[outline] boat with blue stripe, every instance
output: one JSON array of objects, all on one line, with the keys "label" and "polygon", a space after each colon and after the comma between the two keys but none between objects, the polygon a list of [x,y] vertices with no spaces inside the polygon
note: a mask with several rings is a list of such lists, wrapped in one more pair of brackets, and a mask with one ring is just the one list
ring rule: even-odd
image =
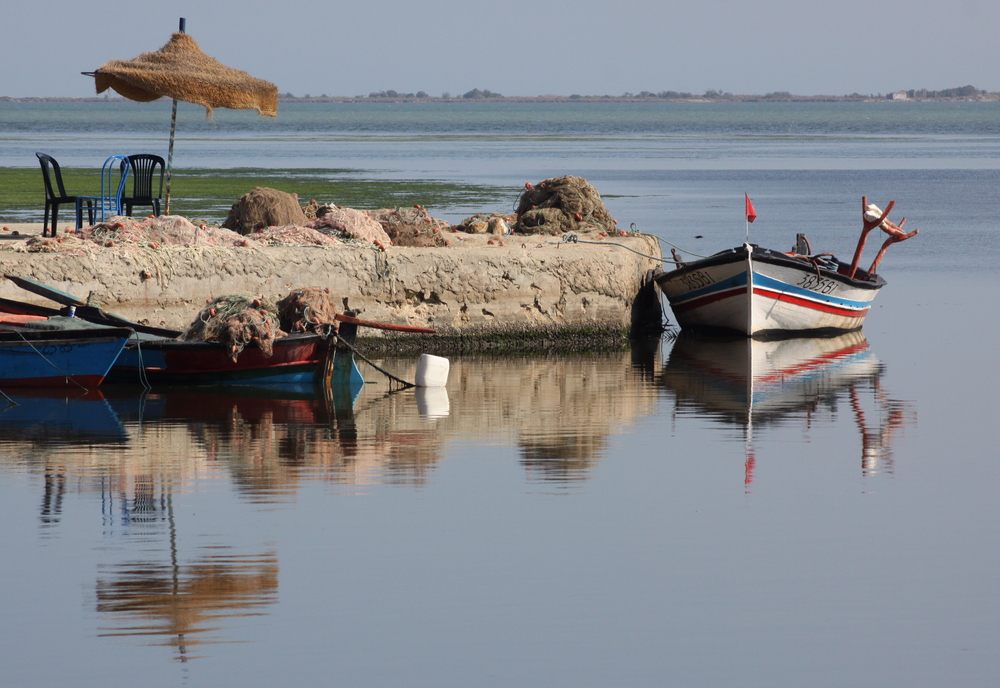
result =
[{"label": "boat with blue stripe", "polygon": [[25,326],[3,325],[0,329],[0,389],[15,387],[39,388],[44,387],[70,387],[86,389],[100,385],[109,373],[133,332],[126,328],[105,327],[90,329],[71,329],[59,331],[38,330]]},{"label": "boat with blue stripe", "polygon": [[[675,261],[675,269],[656,275],[656,282],[669,301],[677,322],[682,329],[722,330],[733,331],[749,336],[807,336],[832,334],[860,329],[877,293],[887,283],[875,271],[889,245],[913,236],[917,231],[905,235],[899,230],[905,219],[897,226],[885,218],[894,202],[883,212],[863,198],[864,226],[853,260],[849,265],[829,253],[812,254],[807,239],[801,233],[794,249],[787,253],[764,248],[750,242],[693,262]],[[889,235],[869,270],[862,270],[858,265],[868,233],[879,226]]]}]

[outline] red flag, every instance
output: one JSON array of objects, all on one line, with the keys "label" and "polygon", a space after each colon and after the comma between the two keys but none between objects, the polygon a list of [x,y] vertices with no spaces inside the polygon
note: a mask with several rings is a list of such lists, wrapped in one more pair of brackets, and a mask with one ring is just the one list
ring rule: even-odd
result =
[{"label": "red flag", "polygon": [[745,212],[748,223],[753,223],[757,216],[755,210],[751,201],[747,193],[745,193]]}]

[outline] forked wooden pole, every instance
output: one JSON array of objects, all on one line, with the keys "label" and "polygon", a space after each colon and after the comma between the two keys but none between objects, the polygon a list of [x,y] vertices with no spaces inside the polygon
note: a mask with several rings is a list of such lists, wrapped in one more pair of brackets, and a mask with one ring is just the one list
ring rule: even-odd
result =
[{"label": "forked wooden pole", "polygon": [[874,229],[880,226],[894,206],[895,200],[890,201],[888,205],[879,218],[875,221],[868,221],[865,215],[867,208],[867,196],[862,196],[862,205],[863,229],[847,276],[854,279],[869,233]]}]

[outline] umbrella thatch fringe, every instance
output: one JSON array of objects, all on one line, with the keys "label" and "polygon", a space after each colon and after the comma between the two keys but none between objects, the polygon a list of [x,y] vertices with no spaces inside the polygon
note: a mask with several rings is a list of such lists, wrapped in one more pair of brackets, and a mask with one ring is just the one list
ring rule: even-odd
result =
[{"label": "umbrella thatch fringe", "polygon": [[243,71],[229,68],[203,53],[194,40],[187,34],[178,32],[173,34],[169,42],[158,51],[144,53],[130,60],[112,60],[101,66],[95,73],[96,93],[102,93],[110,88],[126,98],[141,102],[148,102],[164,96],[204,106],[210,116],[213,108],[254,109],[261,115],[276,117],[278,102],[278,89],[274,84],[253,77]]}]

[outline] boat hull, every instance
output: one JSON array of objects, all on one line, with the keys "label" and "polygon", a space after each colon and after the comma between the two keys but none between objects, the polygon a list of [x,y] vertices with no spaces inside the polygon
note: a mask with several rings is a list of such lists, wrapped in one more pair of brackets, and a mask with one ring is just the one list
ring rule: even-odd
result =
[{"label": "boat hull", "polygon": [[124,328],[104,328],[98,329],[55,331],[40,331],[20,330],[0,331],[0,387],[94,387],[102,383],[121,353],[132,331]]},{"label": "boat hull", "polygon": [[681,329],[717,329],[734,331],[751,336],[833,333],[860,329],[876,295],[885,282],[878,275],[870,278],[862,272],[854,279],[845,276],[846,265],[839,262],[836,270],[821,268],[810,262],[747,244],[659,275],[657,282],[669,302]]},{"label": "boat hull", "polygon": [[220,343],[212,342],[169,340],[131,340],[108,378],[114,382],[191,385],[271,385],[310,384],[319,382],[325,362],[330,353],[329,345],[322,336],[315,335],[292,335],[274,340],[272,356],[266,356],[260,348],[246,347],[234,362]]}]

